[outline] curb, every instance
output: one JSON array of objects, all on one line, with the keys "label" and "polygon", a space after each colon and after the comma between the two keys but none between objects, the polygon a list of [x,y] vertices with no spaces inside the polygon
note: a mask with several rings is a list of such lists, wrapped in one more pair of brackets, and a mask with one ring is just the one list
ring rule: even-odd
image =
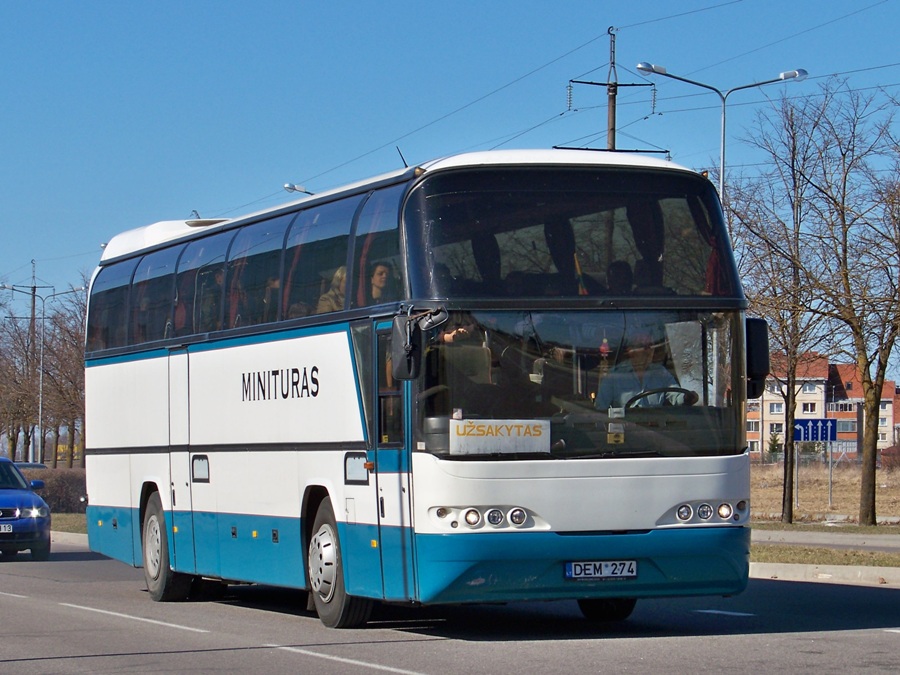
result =
[{"label": "curb", "polygon": [[85,534],[51,531],[51,543],[69,544],[74,545],[88,546],[88,536]]},{"label": "curb", "polygon": [[754,579],[834,583],[894,587],[900,587],[900,568],[855,566],[786,564],[778,563],[758,563],[750,562],[750,577]]}]

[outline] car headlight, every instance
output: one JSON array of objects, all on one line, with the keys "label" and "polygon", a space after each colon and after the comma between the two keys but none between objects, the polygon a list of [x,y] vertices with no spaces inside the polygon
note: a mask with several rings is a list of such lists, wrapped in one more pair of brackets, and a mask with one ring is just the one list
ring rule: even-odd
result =
[{"label": "car headlight", "polygon": [[19,508],[18,515],[19,518],[45,518],[49,516],[49,509],[45,506],[32,506],[32,507]]}]

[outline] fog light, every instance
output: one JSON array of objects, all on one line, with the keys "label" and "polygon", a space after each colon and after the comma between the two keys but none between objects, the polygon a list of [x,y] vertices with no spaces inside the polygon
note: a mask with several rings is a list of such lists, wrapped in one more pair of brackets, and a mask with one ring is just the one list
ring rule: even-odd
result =
[{"label": "fog light", "polygon": [[693,514],[692,508],[689,505],[685,504],[677,508],[676,514],[679,520],[686,521],[690,520]]},{"label": "fog light", "polygon": [[473,527],[479,524],[481,520],[481,515],[479,511],[475,509],[468,509],[464,515],[464,519],[467,525]]},{"label": "fog light", "polygon": [[744,500],[742,500],[737,503],[737,510],[741,512],[745,511],[747,508],[747,502]]},{"label": "fog light", "polygon": [[717,513],[720,518],[726,520],[730,519],[733,513],[733,509],[731,505],[727,503],[723,503],[718,506]]},{"label": "fog light", "polygon": [[699,517],[703,520],[708,520],[712,515],[713,511],[711,506],[707,504],[701,504],[698,508],[697,513]]},{"label": "fog light", "polygon": [[494,526],[498,526],[503,522],[504,516],[502,512],[498,509],[492,509],[487,512],[486,517],[487,522]]},{"label": "fog light", "polygon": [[449,511],[447,508],[443,507],[439,507],[440,508],[437,508],[435,514],[436,512],[437,517],[442,519],[445,518],[449,515]]},{"label": "fog light", "polygon": [[518,507],[513,509],[509,513],[509,518],[510,522],[517,526],[523,525],[527,519],[527,515],[524,509]]}]

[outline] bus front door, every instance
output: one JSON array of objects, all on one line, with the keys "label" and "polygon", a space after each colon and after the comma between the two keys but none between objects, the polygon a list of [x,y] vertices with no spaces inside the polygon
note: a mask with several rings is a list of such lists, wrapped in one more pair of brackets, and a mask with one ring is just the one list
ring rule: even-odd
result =
[{"label": "bus front door", "polygon": [[407,408],[409,384],[393,380],[390,373],[390,330],[377,330],[376,335],[376,415],[374,440],[379,542],[384,598],[388,600],[410,600],[414,597],[412,526],[411,518],[409,430]]}]

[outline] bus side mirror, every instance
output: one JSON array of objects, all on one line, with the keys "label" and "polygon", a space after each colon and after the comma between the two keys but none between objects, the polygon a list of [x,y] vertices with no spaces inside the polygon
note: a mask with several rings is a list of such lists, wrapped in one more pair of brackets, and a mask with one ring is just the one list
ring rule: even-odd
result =
[{"label": "bus side mirror", "polygon": [[422,359],[422,332],[415,318],[408,315],[399,315],[393,319],[391,343],[391,370],[394,380],[412,380],[418,376]]},{"label": "bus side mirror", "polygon": [[765,320],[757,318],[746,318],[746,346],[747,398],[752,399],[759,398],[763,393],[767,376],[770,370],[769,353],[768,325]]},{"label": "bus side mirror", "polygon": [[392,326],[391,351],[391,370],[393,378],[397,380],[412,380],[418,376],[422,361],[423,351],[423,334],[436,328],[446,322],[449,316],[446,309],[442,307],[414,314],[410,310],[409,314],[395,316]]}]

